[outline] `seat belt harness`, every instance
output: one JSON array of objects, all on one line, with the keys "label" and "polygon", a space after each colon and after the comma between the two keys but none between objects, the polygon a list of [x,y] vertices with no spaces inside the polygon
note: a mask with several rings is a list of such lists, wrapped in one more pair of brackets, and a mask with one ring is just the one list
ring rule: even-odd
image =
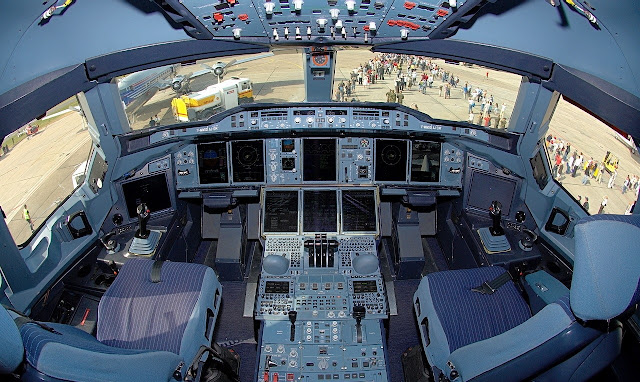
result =
[{"label": "seat belt harness", "polygon": [[509,272],[506,271],[494,279],[489,281],[486,281],[480,285],[471,289],[471,291],[489,295],[492,294],[502,286],[508,282],[512,280],[512,278]]}]

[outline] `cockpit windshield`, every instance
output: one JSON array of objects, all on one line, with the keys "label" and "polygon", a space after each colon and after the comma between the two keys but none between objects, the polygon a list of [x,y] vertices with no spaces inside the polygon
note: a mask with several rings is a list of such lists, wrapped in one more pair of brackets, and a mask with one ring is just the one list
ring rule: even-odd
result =
[{"label": "cockpit windshield", "polygon": [[[473,65],[425,57],[371,52],[367,49],[342,49],[336,50],[332,89],[326,101],[345,102],[381,102],[401,104],[427,114],[435,119],[470,123],[480,126],[499,129],[507,129],[521,80],[521,76]],[[305,93],[304,48],[276,50],[266,53],[202,60],[186,65],[171,65],[142,71],[116,78],[122,103],[132,131],[184,122],[203,121],[216,114],[242,104],[253,103],[288,103],[305,101],[308,97]]]}]

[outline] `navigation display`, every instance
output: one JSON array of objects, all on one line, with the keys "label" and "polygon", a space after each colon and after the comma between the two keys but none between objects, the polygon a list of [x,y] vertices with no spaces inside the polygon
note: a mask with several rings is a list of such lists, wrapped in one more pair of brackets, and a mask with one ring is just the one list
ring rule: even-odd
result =
[{"label": "navigation display", "polygon": [[298,233],[298,190],[292,191],[275,190],[265,192],[264,209],[264,216],[263,227],[265,233]]},{"label": "navigation display", "polygon": [[377,230],[376,207],[376,198],[374,190],[342,190],[342,232],[374,232]]},{"label": "navigation display", "polygon": [[146,204],[151,213],[168,209],[172,207],[167,182],[166,175],[162,173],[122,184],[122,188],[127,209],[130,219],[137,218],[137,206],[142,203]]},{"label": "navigation display", "polygon": [[263,140],[255,140],[253,141],[236,141],[231,143],[233,174],[233,182],[264,182],[264,167],[263,144]]},{"label": "navigation display", "polygon": [[316,233],[331,232],[337,232],[337,201],[336,190],[303,190],[303,232],[312,232]]},{"label": "navigation display", "polygon": [[441,146],[439,142],[415,141],[412,146],[411,165],[411,182],[439,182],[440,164],[440,152]]},{"label": "navigation display", "polygon": [[375,179],[378,181],[406,181],[407,167],[407,142],[400,140],[376,140],[376,162]]},{"label": "navigation display", "polygon": [[303,142],[303,180],[316,182],[325,181],[336,181],[337,176],[336,163],[336,141],[333,139],[305,139]]},{"label": "navigation display", "polygon": [[203,184],[228,183],[227,154],[226,143],[222,142],[217,142],[213,143],[207,143],[199,144],[197,149],[198,153],[198,168],[200,183]]}]

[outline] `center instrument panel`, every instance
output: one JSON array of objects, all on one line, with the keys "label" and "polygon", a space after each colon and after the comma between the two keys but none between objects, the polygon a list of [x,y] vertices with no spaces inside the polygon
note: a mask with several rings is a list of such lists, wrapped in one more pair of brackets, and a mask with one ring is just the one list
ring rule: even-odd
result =
[{"label": "center instrument panel", "polygon": [[337,138],[317,137],[293,138],[272,138],[252,140],[223,141],[187,144],[174,155],[178,191],[191,190],[238,185],[298,185],[329,184],[360,185],[387,184],[410,184],[460,188],[462,180],[463,151],[448,142],[422,140],[386,139],[362,136]]},{"label": "center instrument panel", "polygon": [[[257,381],[314,381],[327,380],[388,381],[387,364],[382,320],[388,318],[388,305],[377,253],[379,189],[372,187],[265,187],[262,193],[262,233],[265,240],[261,274],[258,286],[254,317],[261,322],[260,350]],[[318,178],[330,174],[319,167],[312,171]]]}]

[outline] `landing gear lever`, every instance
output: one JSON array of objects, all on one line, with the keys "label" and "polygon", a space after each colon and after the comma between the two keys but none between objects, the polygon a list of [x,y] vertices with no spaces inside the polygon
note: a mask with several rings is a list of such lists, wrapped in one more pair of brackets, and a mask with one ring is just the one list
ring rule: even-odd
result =
[{"label": "landing gear lever", "polygon": [[502,206],[499,201],[492,201],[491,205],[489,208],[490,215],[492,219],[492,227],[488,228],[492,236],[500,236],[504,235],[504,231],[500,224],[501,220]]},{"label": "landing gear lever", "polygon": [[138,218],[138,229],[134,237],[142,239],[147,239],[150,234],[150,230],[147,229],[147,223],[150,217],[150,211],[145,203],[141,203],[141,204],[137,206],[137,210],[136,210]]},{"label": "landing gear lever", "polygon": [[362,335],[361,320],[365,317],[366,313],[366,310],[364,306],[362,306],[354,305],[353,310],[353,316],[356,321],[356,331],[357,341],[358,343],[362,343]]}]

